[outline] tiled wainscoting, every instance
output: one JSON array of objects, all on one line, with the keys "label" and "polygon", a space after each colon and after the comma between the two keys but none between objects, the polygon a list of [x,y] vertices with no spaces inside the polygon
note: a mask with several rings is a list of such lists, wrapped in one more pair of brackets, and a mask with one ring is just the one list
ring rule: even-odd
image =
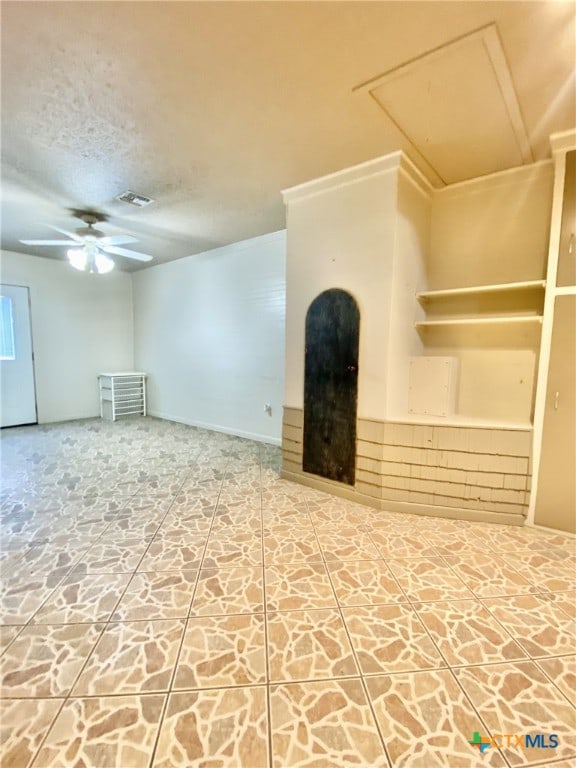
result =
[{"label": "tiled wainscoting", "polygon": [[531,431],[505,429],[425,425],[358,419],[357,426],[356,482],[353,488],[312,476],[302,471],[303,413],[302,409],[284,408],[282,448],[284,477],[380,508],[480,521],[522,524],[527,511],[531,474]]}]

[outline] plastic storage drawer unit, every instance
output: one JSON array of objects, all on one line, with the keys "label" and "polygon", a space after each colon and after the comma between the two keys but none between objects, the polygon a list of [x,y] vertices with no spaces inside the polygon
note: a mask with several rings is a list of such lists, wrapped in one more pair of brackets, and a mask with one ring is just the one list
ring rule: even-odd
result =
[{"label": "plastic storage drawer unit", "polygon": [[102,418],[114,421],[120,416],[129,415],[146,415],[146,374],[141,372],[121,372],[117,373],[99,373],[100,411]]}]

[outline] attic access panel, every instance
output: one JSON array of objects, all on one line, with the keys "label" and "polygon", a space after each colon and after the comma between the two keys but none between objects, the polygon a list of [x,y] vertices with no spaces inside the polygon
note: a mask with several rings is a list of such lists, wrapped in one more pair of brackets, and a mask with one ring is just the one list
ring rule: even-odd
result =
[{"label": "attic access panel", "polygon": [[512,79],[495,25],[493,24],[447,43],[355,89],[370,95],[412,145],[428,167],[446,185],[532,162],[532,154]]}]

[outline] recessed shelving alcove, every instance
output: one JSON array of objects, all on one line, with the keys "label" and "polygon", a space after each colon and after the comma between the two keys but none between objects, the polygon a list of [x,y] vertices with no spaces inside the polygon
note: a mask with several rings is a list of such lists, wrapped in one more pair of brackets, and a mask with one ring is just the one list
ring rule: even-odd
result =
[{"label": "recessed shelving alcove", "polygon": [[528,280],[507,283],[487,284],[423,291],[415,295],[426,316],[416,321],[415,326],[422,339],[426,355],[452,354],[458,359],[460,368],[456,412],[448,416],[457,423],[508,425],[523,425],[530,428],[532,421],[536,362],[540,339],[546,282],[542,280]]}]

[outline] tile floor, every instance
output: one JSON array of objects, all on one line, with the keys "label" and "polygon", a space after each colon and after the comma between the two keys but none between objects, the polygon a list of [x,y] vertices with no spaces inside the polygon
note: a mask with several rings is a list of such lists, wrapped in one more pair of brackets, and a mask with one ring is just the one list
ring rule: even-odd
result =
[{"label": "tile floor", "polygon": [[[576,765],[576,539],[548,532],[379,512],[278,479],[280,449],[147,417],[111,424],[97,420],[6,430],[2,433],[0,735],[2,768],[164,768],[390,766],[465,768],[534,765],[565,768]],[[557,736],[558,745],[523,749],[511,738],[481,752],[469,743],[477,731],[483,738],[531,733]]]}]

